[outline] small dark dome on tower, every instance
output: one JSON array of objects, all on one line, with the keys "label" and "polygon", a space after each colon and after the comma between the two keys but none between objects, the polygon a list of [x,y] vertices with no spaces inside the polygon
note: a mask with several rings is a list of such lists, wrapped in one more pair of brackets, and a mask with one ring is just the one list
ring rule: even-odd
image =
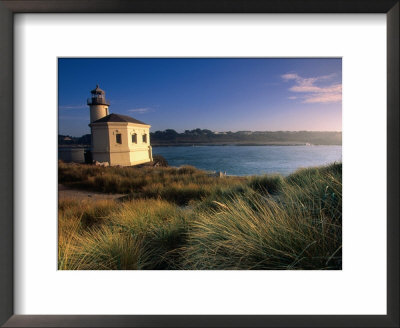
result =
[{"label": "small dark dome on tower", "polygon": [[91,91],[91,94],[102,94],[102,95],[106,93],[101,89],[99,88],[99,84],[98,86],[97,84],[95,89]]},{"label": "small dark dome on tower", "polygon": [[91,97],[87,100],[87,104],[90,106],[95,105],[100,105],[109,106],[109,103],[107,99],[106,101],[105,95],[105,91],[99,88],[99,85],[96,85],[96,88],[90,91],[91,93]]}]

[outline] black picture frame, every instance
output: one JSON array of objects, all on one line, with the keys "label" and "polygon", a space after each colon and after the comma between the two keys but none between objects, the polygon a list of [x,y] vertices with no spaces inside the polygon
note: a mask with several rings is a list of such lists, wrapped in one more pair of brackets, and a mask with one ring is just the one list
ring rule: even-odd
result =
[{"label": "black picture frame", "polygon": [[[399,0],[197,0],[58,0],[40,0],[36,1],[0,0],[0,102],[1,106],[0,133],[0,148],[2,152],[0,161],[0,323],[6,327],[170,327],[286,327],[399,327],[399,160],[399,35]],[[13,195],[13,153],[13,90],[19,86],[13,85],[13,18],[15,13],[385,13],[387,17],[387,315],[263,315],[243,316],[215,315],[211,316],[203,315],[188,316],[184,315],[124,315],[114,316],[62,315],[14,315],[13,296],[13,199],[19,195]]]}]

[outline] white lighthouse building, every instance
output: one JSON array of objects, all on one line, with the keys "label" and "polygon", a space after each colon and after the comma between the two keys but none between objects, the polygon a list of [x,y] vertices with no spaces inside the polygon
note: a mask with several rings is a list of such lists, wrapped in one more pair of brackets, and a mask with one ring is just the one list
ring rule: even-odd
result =
[{"label": "white lighthouse building", "polygon": [[97,85],[95,89],[91,91],[91,96],[87,102],[90,108],[90,122],[92,142],[91,147],[92,157],[94,161],[103,162],[107,162],[112,166],[117,165],[128,166],[145,163],[152,161],[152,149],[150,143],[150,135],[149,130],[151,126],[129,116],[117,114],[109,114],[109,103],[105,97],[105,92]]}]

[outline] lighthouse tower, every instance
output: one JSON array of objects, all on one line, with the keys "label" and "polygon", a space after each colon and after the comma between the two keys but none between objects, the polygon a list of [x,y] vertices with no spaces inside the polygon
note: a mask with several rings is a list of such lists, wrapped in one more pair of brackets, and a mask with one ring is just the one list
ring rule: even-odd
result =
[{"label": "lighthouse tower", "polygon": [[101,89],[100,89],[98,84],[95,89],[91,91],[91,96],[92,97],[88,98],[87,103],[90,107],[90,123],[91,123],[108,115],[109,113],[108,106],[109,108],[109,103],[106,99],[105,96],[105,92]]},{"label": "lighthouse tower", "polygon": [[105,97],[105,92],[97,85],[95,89],[91,91],[91,98],[87,99],[87,103],[90,107],[90,118],[91,138],[92,142],[91,147],[91,152],[93,161],[105,163],[112,166],[115,165],[128,166],[145,163],[152,161],[152,148],[150,144],[150,125],[135,119],[129,116],[113,113],[109,115],[109,103]]}]

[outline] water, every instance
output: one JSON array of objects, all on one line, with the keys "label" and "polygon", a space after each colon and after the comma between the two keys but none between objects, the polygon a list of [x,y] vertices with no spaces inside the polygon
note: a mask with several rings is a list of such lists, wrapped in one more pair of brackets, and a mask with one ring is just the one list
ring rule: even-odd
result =
[{"label": "water", "polygon": [[193,146],[172,146],[170,147],[153,147],[153,155],[162,155],[168,162],[170,166],[178,167],[182,165],[191,165],[204,170],[225,172],[229,175],[256,175],[268,173],[279,173],[284,175],[288,175],[299,168],[329,164],[342,159],[342,146]]}]

